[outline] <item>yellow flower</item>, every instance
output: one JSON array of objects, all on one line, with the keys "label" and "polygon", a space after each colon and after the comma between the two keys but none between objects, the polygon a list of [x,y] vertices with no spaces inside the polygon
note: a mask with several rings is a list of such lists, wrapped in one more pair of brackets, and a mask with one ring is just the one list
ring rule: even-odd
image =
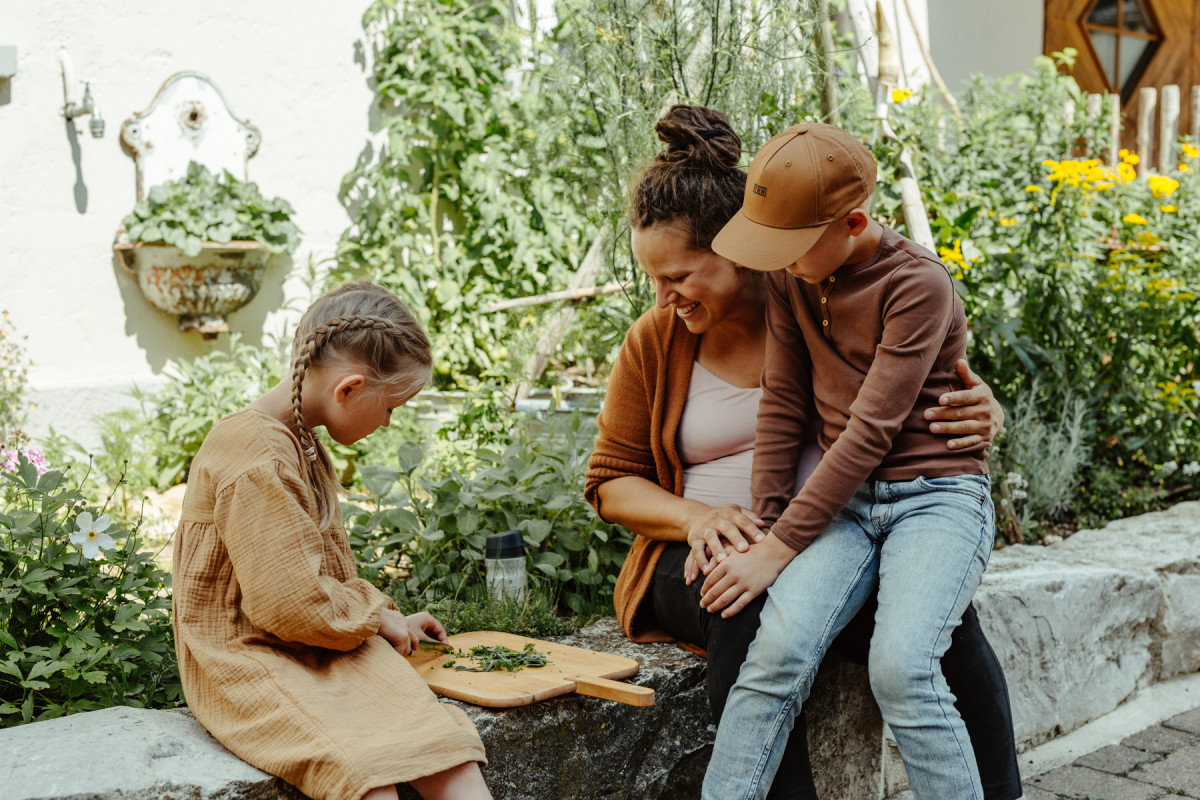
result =
[{"label": "yellow flower", "polygon": [[1181,150],[1184,156],[1189,159],[1196,158],[1200,153],[1200,149],[1190,144],[1185,143],[1181,146]]},{"label": "yellow flower", "polygon": [[1045,191],[1042,188],[1035,185],[1029,185],[1024,188],[1024,192],[1032,193],[1034,192],[1041,193]]},{"label": "yellow flower", "polygon": [[1178,181],[1167,176],[1155,174],[1151,174],[1147,178],[1148,185],[1152,193],[1155,198],[1162,199],[1171,195],[1178,189],[1180,185]]},{"label": "yellow flower", "polygon": [[1123,163],[1127,163],[1134,166],[1140,162],[1140,158],[1137,154],[1133,153],[1126,149],[1120,149],[1119,155]]},{"label": "yellow flower", "polygon": [[893,103],[899,103],[909,98],[913,97],[915,93],[908,89],[900,87],[902,88],[896,88],[891,91],[891,98]]},{"label": "yellow flower", "polygon": [[1185,163],[1181,163],[1177,165],[1177,170],[1181,172],[1185,172],[1189,169],[1189,165]]},{"label": "yellow flower", "polygon": [[1015,219],[1001,217],[1000,221],[1000,225],[1005,227],[1015,225],[1018,223]]},{"label": "yellow flower", "polygon": [[1123,221],[1130,224],[1143,225],[1148,224],[1147,220],[1138,214],[1132,213],[1123,217]]},{"label": "yellow flower", "polygon": [[1162,205],[1158,207],[1162,212],[1167,213],[1174,213],[1177,211],[1177,207],[1173,205]]}]

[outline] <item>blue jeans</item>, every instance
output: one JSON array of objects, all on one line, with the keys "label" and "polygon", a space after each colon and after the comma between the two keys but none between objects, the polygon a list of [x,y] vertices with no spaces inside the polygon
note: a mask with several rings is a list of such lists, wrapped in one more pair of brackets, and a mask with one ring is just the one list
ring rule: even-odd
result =
[{"label": "blue jeans", "polygon": [[883,716],[894,733],[917,800],[983,800],[974,753],[939,662],[982,577],[994,539],[994,516],[988,476],[961,475],[949,477],[866,483],[810,547],[791,561],[769,589],[758,632],[727,701],[703,786],[705,800],[735,800],[766,797],[790,731],[829,644],[861,608],[878,583],[878,607],[869,656],[870,682]]}]

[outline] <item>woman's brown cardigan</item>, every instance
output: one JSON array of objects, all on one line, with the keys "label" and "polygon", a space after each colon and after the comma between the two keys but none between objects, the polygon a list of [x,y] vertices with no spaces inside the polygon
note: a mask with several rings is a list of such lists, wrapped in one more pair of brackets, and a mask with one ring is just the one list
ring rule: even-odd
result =
[{"label": "woman's brown cardigan", "polygon": [[[598,434],[586,477],[585,497],[603,519],[597,488],[606,481],[625,476],[639,476],[681,497],[683,489],[683,466],[676,448],[676,435],[687,395],[699,339],[680,322],[672,309],[655,308],[642,315],[630,328],[609,379],[603,408],[598,418]],[[637,535],[624,563],[614,590],[614,602],[617,618],[624,632],[635,642],[669,641],[673,639],[660,629],[649,606],[642,607],[665,542]]]}]

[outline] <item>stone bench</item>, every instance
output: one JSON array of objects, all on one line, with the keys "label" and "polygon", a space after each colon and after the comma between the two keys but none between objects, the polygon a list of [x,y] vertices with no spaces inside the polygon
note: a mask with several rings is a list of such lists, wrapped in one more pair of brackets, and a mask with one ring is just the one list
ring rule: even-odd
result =
[{"label": "stone bench", "polygon": [[[974,602],[1008,678],[1019,750],[1039,744],[1113,710],[1137,690],[1158,681],[1200,670],[1200,503],[1192,502],[1158,513],[1116,522],[1099,531],[1083,531],[1051,547],[1015,546],[996,551]],[[572,695],[517,709],[492,710],[462,705],[481,731],[491,762],[484,772],[496,798],[695,798],[714,736],[705,696],[703,660],[673,645],[633,645],[609,619],[564,639],[566,643],[638,658],[643,668],[633,681],[656,689],[656,706],[638,708]],[[300,797],[292,788],[234,758],[185,712],[114,708],[0,731],[0,779],[4,800],[54,798],[136,800],[174,796],[228,800]],[[902,790],[906,782],[893,749],[883,744],[882,725],[869,694],[865,669],[829,658],[809,701],[810,747],[822,798],[875,800]]]}]

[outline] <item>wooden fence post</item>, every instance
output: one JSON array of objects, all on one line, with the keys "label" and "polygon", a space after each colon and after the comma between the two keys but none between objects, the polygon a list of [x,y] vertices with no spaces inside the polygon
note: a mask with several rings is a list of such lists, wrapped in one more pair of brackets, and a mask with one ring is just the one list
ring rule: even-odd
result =
[{"label": "wooden fence post", "polygon": [[1191,87],[1191,142],[1193,146],[1200,144],[1200,85]]},{"label": "wooden fence post", "polygon": [[1152,87],[1144,87],[1139,90],[1139,112],[1137,134],[1137,154],[1140,159],[1137,170],[1138,177],[1144,177],[1150,169],[1153,157],[1154,122],[1157,104],[1157,89]]},{"label": "wooden fence post", "polygon": [[1158,130],[1158,171],[1162,174],[1168,174],[1177,163],[1176,156],[1176,145],[1178,138],[1178,123],[1180,112],[1180,87],[1176,85],[1166,85],[1161,88],[1161,105]]}]

